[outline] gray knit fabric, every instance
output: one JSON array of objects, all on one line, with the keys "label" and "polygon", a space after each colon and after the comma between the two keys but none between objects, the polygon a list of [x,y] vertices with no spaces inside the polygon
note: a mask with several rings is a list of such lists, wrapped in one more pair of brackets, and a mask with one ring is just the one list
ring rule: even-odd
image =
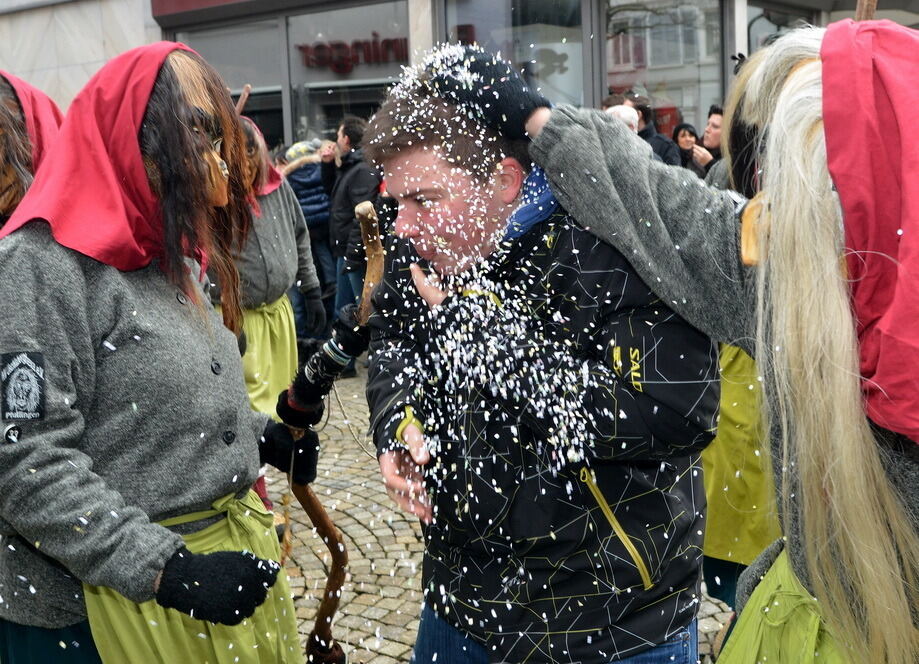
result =
[{"label": "gray knit fabric", "polygon": [[[275,302],[292,286],[296,285],[301,292],[306,292],[320,287],[312,257],[310,239],[301,208],[289,184],[284,180],[276,190],[267,195],[257,197],[261,215],[252,214],[252,224],[246,244],[235,261],[240,274],[241,306],[250,309]],[[219,304],[219,287],[212,271],[209,275],[212,282],[210,291],[211,299],[215,304]]]},{"label": "gray knit fabric", "polygon": [[[556,196],[577,221],[622,252],[642,278],[683,318],[713,338],[751,350],[752,308],[748,304],[753,274],[741,265],[739,247],[739,227],[736,221],[736,204],[729,194],[712,190],[690,172],[652,160],[649,146],[620,122],[603,112],[560,106],[553,109],[552,118],[531,147],[531,157],[545,169]],[[711,291],[712,274],[717,273],[718,289]]]},{"label": "gray knit fabric", "polygon": [[257,441],[268,418],[249,409],[236,340],[206,301],[201,309],[169,283],[157,265],[125,273],[56,244],[44,222],[33,222],[0,241],[0,298],[5,322],[0,328],[0,358],[27,352],[42,355],[45,403],[43,416],[29,421],[2,421],[0,428],[19,427],[18,442],[0,442],[0,619],[54,629],[86,619],[80,581],[109,586],[136,602],[152,599],[154,577],[183,542],[177,534],[151,522],[207,508],[219,497],[247,490],[258,475]]},{"label": "gray knit fabric", "polygon": [[[730,192],[713,189],[685,170],[653,161],[649,147],[617,120],[602,112],[562,106],[553,109],[551,119],[531,146],[531,157],[545,169],[557,198],[577,221],[621,251],[648,285],[664,298],[678,314],[715,340],[736,345],[753,355],[755,271],[744,267],[740,261],[738,205]],[[878,436],[886,470],[919,531],[919,446]],[[803,535],[797,510],[781,516],[792,568],[804,585],[808,585],[803,553]],[[793,467],[781,468],[781,452],[774,441],[772,454],[776,482],[792,484],[791,492],[796,495]],[[748,596],[751,588],[741,585],[737,594]],[[749,573],[744,581],[753,582],[759,577]],[[779,440],[776,430],[772,432],[771,441]]]}]

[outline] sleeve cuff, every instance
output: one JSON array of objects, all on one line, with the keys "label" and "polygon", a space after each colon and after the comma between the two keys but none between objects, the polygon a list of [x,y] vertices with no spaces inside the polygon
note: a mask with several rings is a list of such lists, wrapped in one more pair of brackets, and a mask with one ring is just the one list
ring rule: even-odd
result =
[{"label": "sleeve cuff", "polygon": [[407,427],[414,424],[419,430],[424,431],[423,424],[415,415],[414,410],[412,406],[405,406],[404,412],[404,416],[397,427],[394,436],[395,440],[404,445],[406,444],[404,437],[404,433]]}]

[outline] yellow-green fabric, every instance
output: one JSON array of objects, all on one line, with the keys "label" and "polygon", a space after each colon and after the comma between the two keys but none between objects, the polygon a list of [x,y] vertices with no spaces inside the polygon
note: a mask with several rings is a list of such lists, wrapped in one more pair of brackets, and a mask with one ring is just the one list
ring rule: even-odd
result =
[{"label": "yellow-green fabric", "polygon": [[765,447],[768,442],[762,428],[760,413],[761,389],[754,360],[740,348],[723,344],[720,351],[721,383],[720,413],[717,436],[702,454],[707,504],[703,552],[707,556],[748,566],[761,552],[781,535],[776,512],[773,484]]},{"label": "yellow-green fabric", "polygon": [[797,580],[791,568],[786,552],[783,551],[760,582],[747,603],[718,660],[718,664],[853,664],[843,655],[839,646],[823,625],[817,603]]},{"label": "yellow-green fabric", "polygon": [[[108,587],[84,585],[87,613],[93,639],[104,664],[117,664],[149,662],[183,662],[199,664],[302,664],[305,656],[299,644],[294,607],[285,572],[281,570],[265,601],[250,618],[235,626],[219,625],[192,618],[173,609],[165,609],[152,600],[138,605]],[[227,514],[225,518],[197,532],[183,536],[187,548],[196,554],[225,550],[247,550],[264,559],[280,560],[280,551],[271,513],[267,511],[256,494],[251,491],[244,498],[224,497],[214,503],[212,510],[190,514],[160,523],[169,526],[195,521],[222,513]]]},{"label": "yellow-green fabric", "polygon": [[242,359],[245,382],[251,405],[256,410],[280,421],[276,413],[278,395],[288,388],[297,370],[297,351],[294,315],[289,299],[286,294],[274,302],[251,309],[243,309],[243,330],[246,336],[246,352]]}]

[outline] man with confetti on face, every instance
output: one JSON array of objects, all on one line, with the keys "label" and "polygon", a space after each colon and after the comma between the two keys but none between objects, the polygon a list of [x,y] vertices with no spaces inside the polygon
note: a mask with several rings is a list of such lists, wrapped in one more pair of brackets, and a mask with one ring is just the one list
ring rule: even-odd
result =
[{"label": "man with confetti on face", "polygon": [[509,64],[479,49],[454,45],[439,48],[401,78],[372,122],[365,154],[382,168],[389,192],[401,205],[388,248],[386,271],[373,299],[371,365],[367,394],[382,475],[392,500],[422,520],[426,547],[423,574],[425,601],[413,659],[416,663],[695,662],[704,499],[699,453],[714,436],[719,394],[716,347],[653,294],[620,252],[580,227],[556,201],[541,170],[531,166],[522,118],[508,118],[515,111],[549,104],[537,92],[518,85],[522,99],[502,99],[500,113],[491,101],[492,83],[519,76]]}]

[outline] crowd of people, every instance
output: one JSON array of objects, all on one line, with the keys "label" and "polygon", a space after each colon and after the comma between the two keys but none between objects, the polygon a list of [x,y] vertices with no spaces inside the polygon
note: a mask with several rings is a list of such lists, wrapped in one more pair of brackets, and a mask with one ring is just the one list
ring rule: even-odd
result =
[{"label": "crowd of people", "polygon": [[[6,316],[0,335],[0,661],[5,663],[304,662],[263,471],[272,465],[301,486],[315,482],[320,439],[294,388],[308,382],[319,402],[335,376],[351,376],[369,338],[367,401],[383,486],[398,507],[420,519],[425,548],[415,664],[697,663],[700,586],[735,609],[714,653],[722,664],[919,662],[919,413],[915,213],[917,148],[888,129],[905,124],[919,96],[907,78],[915,66],[919,33],[890,23],[841,21],[826,28],[794,29],[742,62],[725,106],[711,105],[703,133],[684,121],[662,136],[650,98],[632,92],[606,98],[602,111],[552,104],[507,62],[477,46],[442,45],[405,70],[372,118],[342,117],[336,134],[270,151],[256,123],[240,114],[216,70],[181,43],[163,42],[130,50],[104,65],[62,115],[47,95],[0,70],[0,296]],[[366,245],[355,206],[367,202],[399,213],[384,227],[385,263]],[[882,135],[887,149],[866,156],[861,147]],[[322,380],[308,373],[325,361]]]}]

